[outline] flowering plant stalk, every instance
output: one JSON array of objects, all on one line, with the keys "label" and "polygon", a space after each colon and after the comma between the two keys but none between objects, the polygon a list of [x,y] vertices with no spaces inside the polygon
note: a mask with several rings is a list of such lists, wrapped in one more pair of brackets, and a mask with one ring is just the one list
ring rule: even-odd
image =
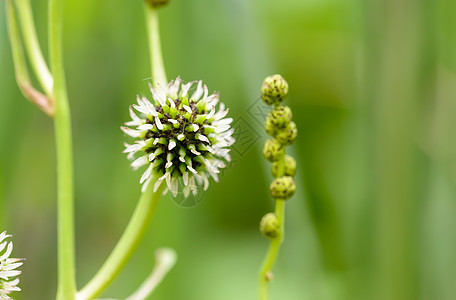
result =
[{"label": "flowering plant stalk", "polygon": [[275,178],[270,185],[270,192],[275,201],[275,208],[274,212],[268,213],[262,218],[260,225],[260,230],[266,237],[270,238],[270,246],[260,270],[259,283],[259,300],[268,300],[268,283],[273,279],[272,268],[278,255],[279,249],[284,237],[285,201],[291,197],[296,191],[296,185],[293,178],[296,172],[296,162],[293,157],[286,155],[285,147],[293,143],[297,135],[297,130],[296,125],[292,120],[292,112],[290,108],[286,106],[281,106],[280,103],[286,98],[288,91],[288,84],[282,76],[278,75],[273,75],[265,78],[261,92],[262,100],[269,105],[273,105],[273,109],[266,118],[265,125],[265,130],[273,138],[266,141],[263,151],[265,158],[272,163],[272,174]]},{"label": "flowering plant stalk", "polygon": [[[196,82],[183,83],[179,77],[168,84],[161,52],[157,8],[166,4],[168,0],[145,0],[145,13],[149,39],[153,83],[150,87],[152,95],[151,100],[138,96],[137,104],[130,107],[131,120],[121,128],[129,136],[136,139],[132,145],[126,144],[125,152],[130,160],[139,155],[130,165],[135,169],[147,166],[141,177],[142,192],[136,208],[122,236],[110,255],[94,277],[77,293],[75,275],[74,216],[73,165],[71,116],[64,75],[62,43],[62,16],[64,0],[49,0],[48,24],[50,68],[48,68],[40,49],[29,0],[15,0],[27,55],[43,92],[33,87],[29,78],[22,42],[19,32],[13,0],[6,0],[10,38],[17,81],[24,95],[54,119],[57,159],[58,205],[58,275],[57,300],[84,300],[93,299],[102,293],[112,282],[129,260],[139,244],[156,210],[161,195],[170,190],[173,196],[178,195],[180,183],[185,197],[191,193],[196,194],[200,185],[207,190],[209,183],[209,176],[218,182],[219,169],[225,167],[224,161],[230,160],[228,147],[234,143],[233,132],[230,128],[231,118],[225,118],[228,112],[216,93],[210,95],[207,87],[200,80],[196,85],[196,90],[190,95],[191,88]],[[162,249],[157,251],[155,268],[138,290],[127,299],[144,299],[150,294],[175,263],[176,255],[171,249]],[[3,285],[15,289],[16,280]],[[9,262],[9,269],[21,265]]]}]

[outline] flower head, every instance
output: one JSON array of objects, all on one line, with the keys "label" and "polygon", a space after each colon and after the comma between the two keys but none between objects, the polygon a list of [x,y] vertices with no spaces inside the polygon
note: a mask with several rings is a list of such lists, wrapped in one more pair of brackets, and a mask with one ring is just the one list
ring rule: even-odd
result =
[{"label": "flower head", "polygon": [[[206,190],[209,183],[208,176],[213,177],[218,182],[219,169],[225,167],[223,160],[230,161],[229,148],[234,142],[233,131],[230,127],[233,118],[225,118],[228,112],[223,103],[219,103],[218,94],[208,95],[208,88],[199,80],[196,89],[190,96],[189,91],[196,82],[182,83],[181,79],[177,78],[169,83],[167,87],[150,87],[152,97],[151,101],[144,97],[137,97],[137,105],[130,106],[130,115],[132,119],[121,128],[126,134],[136,139],[132,145],[126,143],[124,153],[128,153],[130,159],[136,158],[131,164],[134,170],[144,166],[148,166],[140,180],[144,189],[154,177],[158,178],[154,187],[155,191],[165,181],[173,196],[177,195],[179,182],[183,182],[185,198],[191,192],[196,195],[198,184]],[[139,117],[134,110],[140,113]]]},{"label": "flower head", "polygon": [[7,295],[14,291],[18,291],[22,290],[16,285],[19,283],[19,279],[16,277],[22,272],[15,269],[23,264],[23,259],[9,258],[13,249],[13,244],[10,240],[9,244],[6,240],[8,238],[12,235],[7,235],[6,231],[1,233],[0,234],[0,300],[7,300],[12,299]]}]

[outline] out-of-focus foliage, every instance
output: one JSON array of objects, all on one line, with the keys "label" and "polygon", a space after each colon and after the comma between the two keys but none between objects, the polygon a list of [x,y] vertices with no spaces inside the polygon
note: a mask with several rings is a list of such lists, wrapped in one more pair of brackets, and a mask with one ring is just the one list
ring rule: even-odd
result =
[{"label": "out-of-focus foliage", "polygon": [[[169,79],[179,75],[185,80],[203,79],[211,90],[219,91],[222,99],[231,109],[239,139],[233,151],[234,160],[218,184],[213,184],[198,206],[191,208],[178,207],[168,196],[162,200],[146,238],[129,264],[105,295],[123,298],[135,289],[153,266],[153,251],[160,246],[173,246],[179,254],[178,264],[150,299],[256,299],[257,273],[268,243],[257,230],[261,216],[273,208],[269,195],[270,167],[261,156],[262,144],[266,137],[261,124],[266,108],[258,101],[260,84],[267,75],[280,73],[288,80],[290,91],[286,104],[291,106],[300,135],[292,150],[298,161],[298,192],[287,204],[286,237],[275,271],[276,280],[271,284],[271,299],[291,300],[362,299],[456,299],[456,255],[456,146],[456,2],[449,0],[321,0],[189,1],[173,0],[160,14],[164,58]],[[77,269],[78,286],[82,286],[102,263],[124,228],[140,192],[139,172],[132,172],[122,152],[124,137],[118,127],[128,119],[128,108],[138,93],[148,95],[147,82],[150,76],[146,34],[141,1],[119,1],[67,0],[65,15],[65,66],[73,116],[76,183]],[[16,87],[5,25],[4,8],[0,8],[0,227],[14,234],[16,257],[28,257],[21,276],[23,290],[15,299],[50,299],[54,296],[56,275],[55,164],[52,122],[22,97]],[[46,1],[32,1],[38,32],[46,51]]]}]

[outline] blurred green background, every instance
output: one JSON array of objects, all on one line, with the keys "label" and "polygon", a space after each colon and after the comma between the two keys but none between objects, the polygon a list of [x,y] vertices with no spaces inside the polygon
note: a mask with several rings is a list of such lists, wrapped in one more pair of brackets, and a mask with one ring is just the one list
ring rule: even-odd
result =
[{"label": "blurred green background", "polygon": [[[185,1],[173,0],[160,14],[164,57],[169,79],[179,75],[186,81],[203,79],[231,109],[239,141],[233,148],[234,159],[218,184],[212,183],[202,202],[194,207],[181,207],[168,197],[163,198],[143,243],[128,265],[104,296],[122,299],[133,291],[152,269],[154,250],[161,246],[172,246],[179,255],[178,263],[150,299],[256,299],[258,270],[268,245],[257,229],[262,215],[272,210],[272,201],[268,195],[271,167],[261,156],[262,143],[266,139],[261,123],[266,107],[258,101],[261,82],[269,74],[280,73],[289,81],[290,92],[286,103],[292,108],[299,131],[298,141],[288,150],[298,159],[297,194],[287,202],[285,242],[274,270],[276,280],[271,285],[271,299],[289,300],[370,299],[456,299],[456,141],[456,2],[452,0],[281,0],[214,0]],[[67,0],[65,15],[65,65],[73,118],[76,183],[77,286],[82,287],[102,263],[118,239],[134,208],[140,192],[139,173],[131,170],[122,151],[125,138],[118,127],[128,119],[128,108],[138,93],[148,96],[149,62],[142,1],[119,1]],[[21,277],[22,293],[16,293],[15,299],[53,299],[56,282],[55,154],[52,121],[22,97],[16,85],[6,30],[4,7],[0,5],[0,228],[15,235],[15,256],[28,258]],[[37,29],[46,54],[46,1],[32,1]]]}]

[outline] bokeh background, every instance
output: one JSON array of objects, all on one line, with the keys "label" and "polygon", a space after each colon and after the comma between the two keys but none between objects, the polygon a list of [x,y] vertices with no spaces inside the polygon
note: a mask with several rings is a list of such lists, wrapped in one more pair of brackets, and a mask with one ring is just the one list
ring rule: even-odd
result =
[{"label": "bokeh background", "polygon": [[[154,250],[161,246],[172,246],[179,255],[178,263],[150,299],[256,299],[258,270],[268,245],[257,229],[262,215],[272,210],[272,201],[268,194],[271,167],[260,155],[265,136],[261,123],[268,108],[258,101],[261,82],[269,74],[280,73],[289,81],[290,92],[286,103],[292,108],[300,137],[289,151],[298,159],[297,194],[287,202],[285,242],[274,270],[276,279],[271,285],[271,299],[289,300],[370,299],[456,299],[456,142],[456,2],[451,0],[281,0],[209,0],[189,1],[173,0],[160,14],[164,57],[169,79],[180,75],[185,81],[203,79],[231,109],[230,114],[235,120],[238,141],[233,150],[234,159],[218,184],[213,184],[197,206],[178,205],[169,197],[164,198],[142,244],[126,268],[103,296],[121,299],[130,294],[152,269]],[[117,241],[133,210],[140,192],[139,173],[131,170],[122,151],[125,138],[118,127],[128,119],[128,106],[135,101],[136,93],[148,95],[149,63],[142,1],[119,1],[67,0],[65,15],[65,65],[73,118],[76,189],[77,278],[79,288],[93,275]],[[54,141],[52,121],[23,98],[16,86],[6,29],[4,7],[0,5],[0,228],[15,235],[15,256],[28,258],[21,277],[23,292],[15,294],[15,299],[53,299],[56,287],[56,210]],[[47,54],[46,19],[46,1],[31,1],[43,50]]]}]

